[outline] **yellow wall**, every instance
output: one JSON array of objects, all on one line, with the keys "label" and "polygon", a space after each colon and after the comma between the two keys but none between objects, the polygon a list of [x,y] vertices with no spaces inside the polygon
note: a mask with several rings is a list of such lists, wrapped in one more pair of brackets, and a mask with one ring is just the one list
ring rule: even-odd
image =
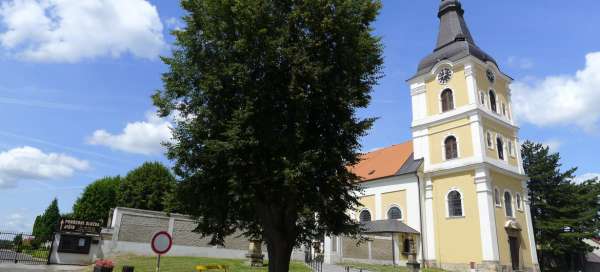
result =
[{"label": "yellow wall", "polygon": [[373,195],[369,195],[371,196],[366,196],[358,198],[360,205],[361,203],[361,207],[358,207],[358,209],[356,213],[356,219],[359,220],[360,216],[360,212],[365,208],[366,208],[370,211],[372,220],[375,220],[376,216],[375,203],[375,196]]},{"label": "yellow wall", "polygon": [[[500,125],[495,121],[483,119],[482,123],[484,131],[484,137],[486,137],[488,131],[492,133],[492,139],[493,149],[488,148],[486,143],[486,155],[491,158],[495,159],[499,159],[497,150],[496,141],[496,136],[499,134],[512,141],[514,153],[513,152],[514,156],[511,156],[508,150],[508,143],[506,142],[504,143],[507,148],[505,151],[505,158],[508,158],[509,165],[518,166],[517,156],[518,148],[516,138],[517,133],[515,129],[510,129]],[[484,140],[487,141],[487,139]]]},{"label": "yellow wall", "polygon": [[[474,64],[475,71],[475,75],[477,83],[477,91],[484,91],[487,96],[490,89],[493,89],[496,93],[498,105],[498,113],[502,114],[501,102],[504,102],[507,108],[507,112],[511,112],[510,111],[508,96],[508,82],[497,73],[494,75],[496,75],[494,84],[491,84],[487,78],[486,74],[487,68],[478,64]],[[489,95],[487,98],[486,104],[489,108]],[[479,92],[477,95],[479,101],[480,101]]]},{"label": "yellow wall", "polygon": [[382,214],[384,219],[387,219],[387,213],[391,206],[395,206],[399,207],[402,212],[402,221],[406,222],[407,215],[406,202],[406,190],[401,190],[403,191],[398,191],[386,193],[381,194]]},{"label": "yellow wall", "polygon": [[[458,264],[467,264],[471,262],[475,262],[480,263],[482,259],[482,248],[481,244],[479,214],[474,179],[474,175],[472,171],[468,171],[444,176],[436,177],[432,178],[434,198],[434,211],[436,251],[437,261],[441,263]],[[457,188],[462,194],[464,208],[463,212],[465,216],[461,218],[447,218],[447,213],[446,196],[451,188]]]},{"label": "yellow wall", "polygon": [[453,76],[447,86],[438,83],[437,76],[433,77],[426,82],[427,98],[427,110],[428,116],[436,115],[441,113],[440,95],[443,90],[449,88],[453,91],[454,101],[454,107],[458,108],[469,104],[469,100],[467,91],[467,87],[463,65],[457,65],[453,67]]},{"label": "yellow wall", "polygon": [[[528,267],[532,267],[532,262],[529,244],[529,239],[527,231],[527,222],[525,217],[523,195],[523,188],[520,180],[500,174],[495,172],[491,172],[492,186],[499,189],[500,197],[501,207],[495,207],[496,224],[499,249],[500,261],[502,265],[511,265],[511,260],[508,241],[508,233],[504,227],[509,218],[506,217],[504,200],[503,197],[505,189],[511,190],[515,218],[521,227],[522,229],[519,236],[520,246],[520,261],[523,266]],[[521,210],[518,210],[516,204],[516,193],[520,193],[522,198],[522,206]]]},{"label": "yellow wall", "polygon": [[470,124],[468,118],[462,119],[446,123],[429,129],[430,133],[429,140],[430,156],[430,160],[432,164],[440,163],[445,161],[443,149],[443,143],[446,137],[452,134],[458,138],[459,154],[459,159],[463,158],[472,157],[474,153],[473,148],[473,144]]}]

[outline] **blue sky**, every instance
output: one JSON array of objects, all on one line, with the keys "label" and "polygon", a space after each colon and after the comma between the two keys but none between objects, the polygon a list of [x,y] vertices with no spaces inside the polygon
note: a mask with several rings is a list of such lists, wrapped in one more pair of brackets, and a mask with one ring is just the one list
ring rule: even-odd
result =
[{"label": "blue sky", "polygon": [[[0,230],[29,230],[36,214],[40,214],[54,197],[58,198],[61,211],[68,212],[85,185],[102,176],[122,175],[147,160],[157,160],[167,162],[158,143],[168,137],[169,121],[156,118],[149,96],[162,86],[160,76],[167,68],[158,60],[158,55],[168,55],[173,38],[168,31],[183,26],[179,18],[183,13],[176,1],[156,0],[48,0],[1,0],[0,6],[0,150]],[[463,0],[468,24],[479,46],[496,58],[502,70],[517,80],[513,86],[513,104],[521,129],[520,138],[546,143],[562,154],[564,166],[579,166],[579,175],[597,175],[600,171],[595,155],[600,152],[600,145],[595,144],[599,136],[600,105],[600,52],[600,37],[598,33],[600,2],[592,0],[566,1],[551,0],[525,1],[518,0],[492,1]],[[384,7],[375,25],[376,34],[382,36],[385,47],[385,76],[375,90],[372,105],[360,115],[380,117],[368,136],[362,140],[365,151],[409,140],[411,114],[409,91],[405,80],[412,76],[420,59],[432,51],[437,34],[437,0],[383,0]]]}]

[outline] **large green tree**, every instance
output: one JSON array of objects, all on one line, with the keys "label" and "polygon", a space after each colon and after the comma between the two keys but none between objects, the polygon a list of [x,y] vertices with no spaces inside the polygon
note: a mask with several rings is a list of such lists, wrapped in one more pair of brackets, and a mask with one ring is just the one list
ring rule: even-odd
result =
[{"label": "large green tree", "polygon": [[168,145],[168,157],[175,160],[175,172],[183,179],[179,191],[187,212],[199,218],[198,231],[213,238],[213,243],[222,243],[226,236],[240,229],[250,236],[263,238],[268,248],[269,271],[288,271],[290,256],[293,248],[326,234],[357,233],[358,227],[345,212],[357,205],[355,182],[357,178],[346,167],[359,161],[359,139],[372,125],[373,119],[357,118],[357,110],[368,105],[372,89],[380,76],[383,61],[380,39],[374,36],[372,26],[382,4],[377,0],[183,0],[182,5],[187,12],[184,18],[187,27],[175,32],[176,46],[171,57],[162,58],[170,70],[163,75],[165,89],[154,96],[154,101],[163,116],[175,114],[174,143]]},{"label": "large green tree", "polygon": [[168,168],[158,162],[146,162],[141,166],[131,171],[122,179],[117,196],[119,205],[125,207],[158,211],[168,211],[172,206],[174,199],[172,195],[175,193],[176,182],[175,178]]},{"label": "large green tree", "polygon": [[117,176],[115,177],[107,177],[97,180],[90,184],[85,188],[83,194],[75,201],[73,208],[73,217],[77,219],[100,222],[101,224],[105,224],[111,208],[116,208],[118,199],[117,196],[121,182],[121,178]]},{"label": "large green tree", "polygon": [[58,200],[55,198],[50,204],[42,215],[37,217],[34,223],[32,234],[35,238],[36,245],[42,242],[51,241],[53,235],[58,229],[60,222],[61,217],[58,205]]},{"label": "large green tree", "polygon": [[576,268],[576,259],[593,249],[582,240],[591,238],[598,234],[600,227],[599,215],[600,209],[598,198],[600,194],[600,183],[596,180],[587,181],[581,184],[574,184],[573,179],[576,168],[572,168],[565,171],[561,171],[560,154],[551,152],[549,147],[527,141],[522,147],[523,164],[526,172],[530,179],[528,185],[535,238],[538,245],[540,264],[545,271],[565,271]]}]

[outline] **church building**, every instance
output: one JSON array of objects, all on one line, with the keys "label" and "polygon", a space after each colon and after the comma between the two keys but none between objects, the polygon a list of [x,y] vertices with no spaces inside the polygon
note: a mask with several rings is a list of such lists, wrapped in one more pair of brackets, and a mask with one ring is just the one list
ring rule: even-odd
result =
[{"label": "church building", "polygon": [[408,80],[412,101],[412,141],[364,154],[362,161],[351,169],[361,178],[360,207],[350,215],[366,226],[367,243],[358,244],[346,237],[327,237],[324,242],[325,262],[366,261],[376,263],[406,264],[411,246],[415,248],[417,261],[424,267],[433,267],[456,271],[539,271],[526,183],[528,179],[523,170],[517,127],[513,119],[510,84],[512,79],[501,71],[493,58],[477,46],[463,17],[464,11],[459,0],[442,0],[437,14],[440,20],[439,33],[434,50],[419,63],[416,74]]}]

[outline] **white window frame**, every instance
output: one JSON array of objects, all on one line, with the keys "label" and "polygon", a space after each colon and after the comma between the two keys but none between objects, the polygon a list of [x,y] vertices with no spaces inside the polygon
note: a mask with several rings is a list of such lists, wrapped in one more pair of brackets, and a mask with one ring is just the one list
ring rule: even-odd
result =
[{"label": "white window frame", "polygon": [[[488,149],[493,150],[495,149],[495,145],[494,140],[496,139],[495,137],[495,133],[489,130],[486,131],[485,139],[486,145]],[[487,137],[489,133],[492,143],[491,141],[491,145],[488,145],[488,139]]]},{"label": "white window frame", "polygon": [[386,219],[391,220],[389,217],[389,210],[393,208],[398,208],[400,211],[400,219],[396,219],[394,220],[403,221],[404,219],[404,212],[400,206],[396,204],[392,204],[388,206],[386,212]]},{"label": "white window frame", "polygon": [[[449,219],[461,219],[466,217],[466,212],[464,208],[465,201],[463,192],[458,188],[457,187],[453,187],[448,190],[448,191],[445,196],[446,218]],[[449,193],[453,192],[454,191],[455,191],[459,193],[461,201],[461,205],[462,215],[460,216],[450,216],[449,206],[448,203],[448,199]]]},{"label": "white window frame", "polygon": [[507,208],[505,204],[503,209],[506,217],[509,218],[513,219],[516,218],[516,213],[514,199],[515,199],[514,195],[510,190],[506,189],[505,188],[503,195],[502,194],[503,202],[504,203],[506,203],[505,194],[508,192],[511,198],[511,204],[512,216],[509,216],[507,212]]},{"label": "white window frame", "polygon": [[[502,207],[502,202],[503,198],[501,194],[499,193],[501,192],[498,187],[494,187],[494,203],[495,207],[500,208]],[[496,198],[496,194],[497,192],[498,196]]]},{"label": "white window frame", "polygon": [[521,193],[517,192],[515,194],[515,201],[516,207],[515,207],[517,211],[522,212],[523,212],[523,201]]},{"label": "white window frame", "polygon": [[498,153],[498,150],[496,151],[496,155],[498,160],[506,162],[508,161],[508,157],[509,155],[507,151],[507,146],[506,142],[507,142],[504,136],[498,133],[496,135],[495,141],[496,149],[498,149],[498,148],[497,144],[498,144],[497,140],[499,139],[502,141],[503,157],[505,157],[501,159]]},{"label": "white window frame", "polygon": [[[453,133],[448,133],[443,139],[441,144],[442,148],[442,160],[445,161],[443,162],[456,160],[461,158],[460,145],[460,140],[458,136]],[[446,157],[445,142],[449,137],[453,137],[456,139],[457,149],[457,158],[451,159],[447,159]]]},{"label": "white window frame", "polygon": [[516,158],[516,141],[515,141],[512,139],[511,139],[508,141],[509,145],[509,153],[512,158]]},{"label": "white window frame", "polygon": [[[441,114],[451,112],[457,109],[455,93],[453,89],[447,86],[446,86],[440,90],[438,94],[439,113]],[[450,90],[452,94],[453,106],[454,107],[450,110],[444,112],[443,110],[443,106],[442,101],[443,103],[442,94],[445,90]]]},{"label": "white window frame", "polygon": [[369,210],[371,209],[364,207],[366,208],[363,208],[359,211],[357,215],[358,221],[360,223],[364,221],[361,221],[362,217],[361,219],[361,214],[364,210],[365,211],[369,212],[371,219],[369,222],[374,221],[373,213]]},{"label": "white window frame", "polygon": [[[495,114],[500,115],[499,109],[500,110],[501,110],[499,107],[499,98],[496,91],[492,88],[488,91],[488,102],[490,111]],[[496,101],[495,102],[496,107],[496,111],[493,110],[491,101],[491,97],[489,94],[491,91],[494,95]]]}]

